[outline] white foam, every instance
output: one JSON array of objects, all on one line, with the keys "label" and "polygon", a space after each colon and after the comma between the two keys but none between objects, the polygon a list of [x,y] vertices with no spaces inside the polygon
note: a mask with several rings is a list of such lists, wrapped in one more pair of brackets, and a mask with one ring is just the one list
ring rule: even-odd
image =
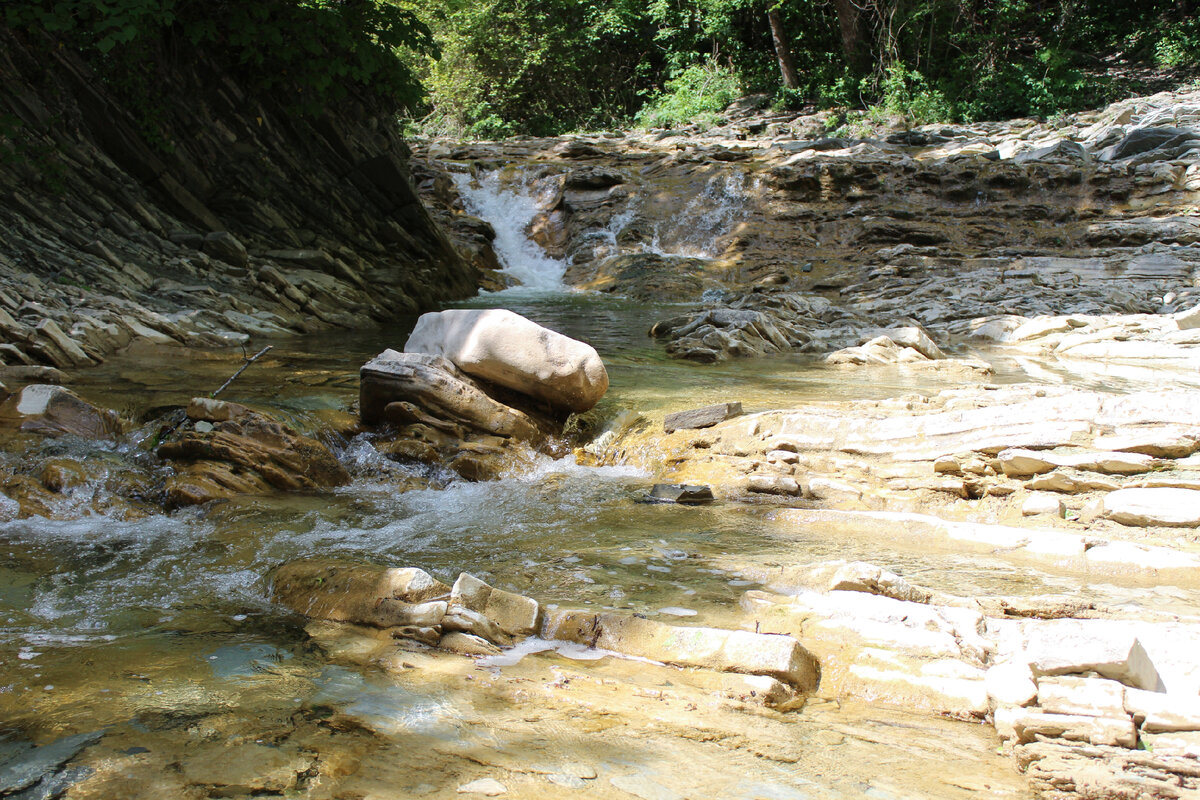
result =
[{"label": "white foam", "polygon": [[528,184],[504,185],[498,172],[489,172],[477,177],[455,173],[452,177],[468,211],[492,224],[497,236],[492,244],[505,273],[518,280],[521,285],[504,291],[562,292],[568,289],[563,282],[566,262],[549,257],[542,248],[525,234],[535,216],[540,210]]}]

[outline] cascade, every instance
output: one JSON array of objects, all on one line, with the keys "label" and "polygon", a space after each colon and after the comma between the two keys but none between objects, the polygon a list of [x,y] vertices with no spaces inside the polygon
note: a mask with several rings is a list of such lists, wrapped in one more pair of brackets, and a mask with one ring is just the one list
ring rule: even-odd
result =
[{"label": "cascade", "polygon": [[692,197],[685,206],[666,220],[654,223],[654,236],[645,250],[663,256],[680,256],[698,258],[717,258],[724,250],[721,240],[735,229],[737,225],[749,217],[750,190],[758,179],[738,170],[727,172],[715,174],[705,180],[703,190]]},{"label": "cascade", "polygon": [[552,258],[526,235],[526,230],[539,210],[530,185],[522,180],[512,185],[502,182],[500,172],[495,171],[477,176],[454,174],[453,179],[468,211],[492,224],[496,234],[493,247],[503,267],[502,271],[518,280],[520,284],[504,291],[508,293],[556,293],[568,290],[563,281],[566,265],[563,261]]}]

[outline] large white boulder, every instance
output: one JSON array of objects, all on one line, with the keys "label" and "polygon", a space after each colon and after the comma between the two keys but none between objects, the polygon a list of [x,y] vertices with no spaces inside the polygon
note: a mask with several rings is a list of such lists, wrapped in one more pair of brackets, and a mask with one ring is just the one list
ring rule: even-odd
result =
[{"label": "large white boulder", "polygon": [[589,345],[545,328],[513,312],[502,309],[473,309],[425,313],[420,317],[404,348],[406,353],[426,353],[444,356],[465,373],[545,401],[556,407],[578,412],[592,408],[608,389],[608,376],[597,352]]}]

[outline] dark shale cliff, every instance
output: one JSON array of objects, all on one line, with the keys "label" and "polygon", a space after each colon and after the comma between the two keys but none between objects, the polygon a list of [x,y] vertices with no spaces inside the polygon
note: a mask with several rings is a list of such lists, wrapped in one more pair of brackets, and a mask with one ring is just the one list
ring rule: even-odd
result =
[{"label": "dark shale cliff", "polygon": [[391,116],[350,99],[318,116],[294,115],[283,98],[257,96],[203,58],[171,71],[163,101],[137,108],[124,104],[71,51],[0,28],[0,359],[7,365],[85,366],[139,338],[162,343],[213,345],[244,343],[247,337],[373,325],[476,291],[477,270],[463,261],[416,197],[409,174],[407,149]]}]

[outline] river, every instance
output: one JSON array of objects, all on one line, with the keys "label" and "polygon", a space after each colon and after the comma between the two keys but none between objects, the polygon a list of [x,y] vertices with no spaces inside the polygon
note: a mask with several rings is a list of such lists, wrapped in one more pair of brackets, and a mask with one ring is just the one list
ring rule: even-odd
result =
[{"label": "river", "polygon": [[[730,504],[694,507],[645,504],[652,455],[623,466],[582,467],[572,457],[521,464],[502,480],[474,484],[380,456],[368,435],[328,439],[355,479],[333,492],[249,498],[127,520],[83,510],[123,474],[150,483],[162,476],[145,450],[160,412],[212,391],[237,368],[241,355],[174,349],[127,353],[77,377],[75,390],[146,424],[116,445],[39,439],[8,459],[19,470],[56,455],[88,456],[103,472],[72,491],[79,513],[0,523],[0,747],[15,751],[77,733],[103,732],[77,761],[87,767],[66,797],[454,797],[458,786],[480,777],[498,776],[513,797],[955,798],[981,795],[1023,797],[1028,793],[988,727],[819,698],[789,714],[714,704],[692,709],[694,690],[664,667],[563,649],[487,664],[414,652],[411,667],[365,663],[348,643],[268,601],[264,576],[278,563],[308,555],[423,568],[449,583],[463,570],[548,604],[624,610],[671,622],[738,627],[740,595],[758,584],[741,576],[739,566],[858,558],[887,567],[924,586],[958,592],[1039,593],[1080,589],[1073,578],[1016,567],[1001,558],[899,547],[871,537],[815,528],[785,542],[771,535],[772,508]],[[600,412],[635,411],[652,423],[668,411],[737,399],[749,410],[784,407],[810,399],[880,398],[952,385],[931,376],[916,381],[896,371],[844,373],[796,355],[704,366],[668,359],[645,331],[669,309],[544,286],[484,296],[467,305],[504,306],[597,347],[608,368],[612,385]],[[221,396],[270,410],[303,431],[323,431],[357,401],[357,368],[384,347],[401,347],[412,319],[382,330],[282,339]]]}]

